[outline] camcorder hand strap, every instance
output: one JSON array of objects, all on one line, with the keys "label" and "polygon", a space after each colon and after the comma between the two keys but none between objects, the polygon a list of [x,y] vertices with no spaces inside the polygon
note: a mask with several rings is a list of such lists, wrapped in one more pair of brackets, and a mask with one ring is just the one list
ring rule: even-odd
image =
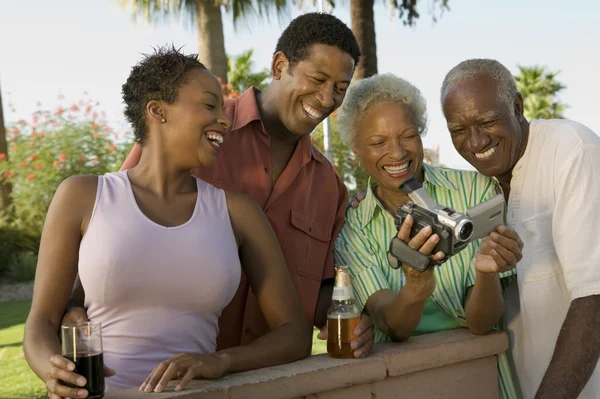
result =
[{"label": "camcorder hand strap", "polygon": [[429,255],[425,255],[412,248],[398,237],[394,237],[391,241],[387,255],[390,264],[392,268],[396,269],[400,268],[402,263],[420,272],[425,271],[427,267],[432,266],[439,265],[444,262],[435,260]]}]

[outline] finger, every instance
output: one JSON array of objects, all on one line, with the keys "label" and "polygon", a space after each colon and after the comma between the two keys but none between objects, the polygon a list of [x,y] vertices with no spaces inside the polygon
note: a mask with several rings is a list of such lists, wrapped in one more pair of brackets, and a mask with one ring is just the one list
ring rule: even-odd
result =
[{"label": "finger", "polygon": [[497,242],[491,241],[489,245],[495,251],[503,258],[504,262],[508,265],[512,265],[517,263],[521,259],[517,259],[520,255],[520,251],[517,246],[515,241],[513,243],[514,251],[518,251],[518,254],[514,254],[513,250],[507,248],[502,245],[498,244]]},{"label": "finger", "polygon": [[494,271],[497,272],[501,272],[502,269],[507,265],[506,262],[498,252],[494,249],[492,249],[490,255],[493,259],[496,266]]},{"label": "finger", "polygon": [[50,361],[51,365],[58,368],[69,371],[71,371],[75,370],[75,364],[71,361],[62,356],[56,354],[56,355],[51,356]]},{"label": "finger", "polygon": [[178,370],[184,369],[188,369],[185,361],[181,362],[172,362],[167,369],[156,386],[153,392],[161,392],[168,385],[169,381],[177,378]]},{"label": "finger", "polygon": [[361,201],[365,199],[366,195],[366,191],[364,190],[360,190],[357,194],[357,196],[356,196],[359,201]]},{"label": "finger", "polygon": [[353,350],[357,350],[363,347],[369,342],[373,340],[374,335],[373,331],[374,330],[369,328],[362,334],[356,337],[351,343],[351,347]]},{"label": "finger", "polygon": [[155,388],[160,379],[164,373],[171,363],[171,358],[160,363],[151,373],[147,379],[146,384],[144,388],[144,392],[152,392]]},{"label": "finger", "polygon": [[502,246],[507,249],[516,254],[516,253],[521,252],[516,238],[511,238],[500,234],[493,231],[489,236],[489,240]]},{"label": "finger", "polygon": [[354,352],[354,356],[358,358],[363,358],[370,354],[374,343],[373,339],[372,339],[368,341],[363,346]]},{"label": "finger", "polygon": [[413,226],[413,219],[411,215],[407,215],[398,232],[397,235],[398,238],[406,242],[408,242],[410,238],[410,234]]},{"label": "finger", "polygon": [[189,369],[175,388],[175,391],[179,391],[183,389],[196,375],[196,371],[192,369]]},{"label": "finger", "polygon": [[[439,236],[436,234],[429,236],[430,232],[431,234],[431,229],[428,225],[428,227],[424,229],[416,236],[409,242],[409,246],[415,249],[418,249],[420,253],[425,255],[429,255],[432,251],[439,241]],[[429,229],[429,233],[425,233],[422,237],[421,232],[426,229]],[[427,236],[426,240],[422,239]]]},{"label": "finger", "polygon": [[328,331],[327,324],[326,326],[322,328],[319,332],[317,336],[318,339],[323,340],[327,339],[328,335]]},{"label": "finger", "polygon": [[71,397],[72,398],[83,398],[87,397],[88,393],[86,389],[68,387],[62,384],[56,379],[52,378],[46,381],[46,386],[48,391],[56,395],[61,398]]},{"label": "finger", "polygon": [[103,367],[103,372],[105,377],[110,377],[115,375],[116,373],[117,372],[113,369],[106,366]]},{"label": "finger", "polygon": [[433,257],[434,260],[439,261],[443,260],[445,257],[445,253],[441,251],[438,251]]},{"label": "finger", "polygon": [[367,315],[362,313],[360,321],[357,327],[355,328],[354,333],[356,336],[360,335],[365,331],[371,327],[372,323],[372,322],[371,318]]},{"label": "finger", "polygon": [[50,369],[50,374],[51,378],[53,378],[78,386],[83,387],[86,383],[86,379],[82,376],[73,372],[65,370],[55,366]]},{"label": "finger", "polygon": [[515,240],[515,242],[518,237],[518,235],[515,231],[508,227],[504,225],[500,225],[497,229],[497,232],[502,235],[508,238]]}]

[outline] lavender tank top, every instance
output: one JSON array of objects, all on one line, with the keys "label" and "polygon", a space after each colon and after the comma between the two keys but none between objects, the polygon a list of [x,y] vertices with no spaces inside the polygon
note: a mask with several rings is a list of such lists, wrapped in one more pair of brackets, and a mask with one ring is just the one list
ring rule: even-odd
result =
[{"label": "lavender tank top", "polygon": [[79,256],[79,273],[85,292],[85,302],[90,320],[102,323],[104,358],[104,364],[116,370],[116,375],[106,379],[106,391],[139,386],[159,363],[178,353],[211,353],[215,352],[219,317],[223,308],[231,301],[239,285],[241,269],[237,246],[230,220],[224,191],[197,178],[197,200],[192,217],[184,224],[174,227],[164,227],[148,219],[137,206],[127,171],[99,176],[95,205],[89,225],[80,245]]}]

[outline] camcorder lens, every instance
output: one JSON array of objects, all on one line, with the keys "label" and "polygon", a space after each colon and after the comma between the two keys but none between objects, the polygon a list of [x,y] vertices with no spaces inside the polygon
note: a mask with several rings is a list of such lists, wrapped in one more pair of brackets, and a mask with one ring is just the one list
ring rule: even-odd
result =
[{"label": "camcorder lens", "polygon": [[460,228],[459,235],[460,239],[463,241],[467,241],[471,236],[473,232],[473,225],[471,222],[467,222],[463,224],[464,225]]}]

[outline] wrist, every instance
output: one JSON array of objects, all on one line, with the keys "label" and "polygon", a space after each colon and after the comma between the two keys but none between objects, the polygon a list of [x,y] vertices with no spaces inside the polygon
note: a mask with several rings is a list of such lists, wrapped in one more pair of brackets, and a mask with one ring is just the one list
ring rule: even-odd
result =
[{"label": "wrist", "polygon": [[431,284],[433,287],[430,286],[430,284],[414,283],[407,281],[405,285],[401,289],[400,293],[408,302],[415,303],[423,303],[430,297],[433,292],[435,288],[435,284]]},{"label": "wrist", "polygon": [[223,371],[223,373],[229,373],[232,371],[233,365],[233,361],[232,356],[228,353],[221,351],[222,352],[217,352],[215,355],[219,358],[222,363]]}]

